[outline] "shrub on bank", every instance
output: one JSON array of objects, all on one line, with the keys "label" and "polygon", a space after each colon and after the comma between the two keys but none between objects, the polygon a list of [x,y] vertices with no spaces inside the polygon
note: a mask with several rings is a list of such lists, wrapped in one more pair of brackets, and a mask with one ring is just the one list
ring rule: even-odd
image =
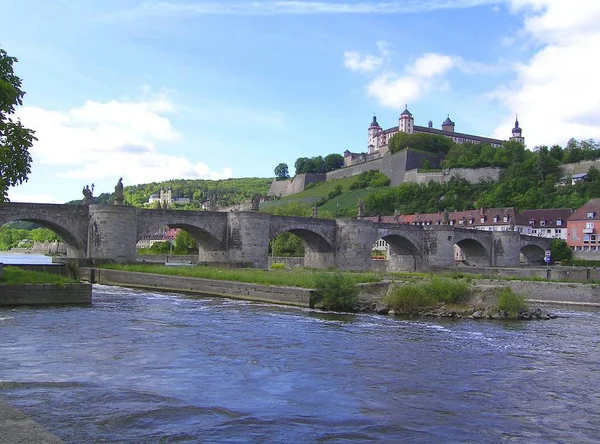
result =
[{"label": "shrub on bank", "polygon": [[284,263],[273,263],[270,268],[274,270],[279,269],[284,269],[286,268]]},{"label": "shrub on bank", "polygon": [[497,308],[500,310],[503,310],[509,313],[510,316],[515,317],[521,312],[528,310],[528,307],[524,297],[521,295],[514,293],[510,287],[504,287],[498,298]]},{"label": "shrub on bank", "polygon": [[315,288],[316,298],[314,305],[315,307],[327,310],[347,312],[353,312],[357,310],[358,295],[359,290],[353,279],[337,271],[332,273],[320,273],[315,276]]},{"label": "shrub on bank", "polygon": [[20,268],[12,266],[5,266],[3,269],[3,273],[0,277],[0,283],[13,285],[36,284],[53,284],[61,286],[67,283],[72,283],[77,282],[76,280],[56,274],[37,271],[24,270]]},{"label": "shrub on bank", "polygon": [[434,306],[440,303],[457,303],[464,302],[469,294],[468,284],[460,280],[444,278],[432,278],[424,281],[395,286],[392,290],[385,298],[385,302],[389,304],[390,308],[398,312],[409,313],[414,313],[428,307]]}]

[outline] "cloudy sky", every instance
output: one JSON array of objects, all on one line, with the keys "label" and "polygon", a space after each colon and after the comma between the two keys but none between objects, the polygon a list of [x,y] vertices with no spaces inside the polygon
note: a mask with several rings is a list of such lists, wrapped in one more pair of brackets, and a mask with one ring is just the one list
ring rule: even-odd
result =
[{"label": "cloudy sky", "polygon": [[600,0],[393,0],[375,1],[329,0],[211,0],[0,0],[3,18],[0,33],[0,46],[19,59],[16,69],[27,95],[18,115],[26,126],[36,130],[39,140],[32,149],[33,165],[29,182],[10,191],[11,201],[62,202],[80,198],[83,185],[95,183],[95,194],[111,191],[120,176],[126,185],[179,178],[271,177],[278,162],[288,163],[291,174],[297,157],[366,150],[367,130],[374,112],[384,129],[395,125],[406,103],[419,126],[431,119],[437,128],[449,114],[458,131],[507,139],[517,112],[528,148],[566,142],[570,137],[600,139],[600,88],[597,52],[600,44]]}]

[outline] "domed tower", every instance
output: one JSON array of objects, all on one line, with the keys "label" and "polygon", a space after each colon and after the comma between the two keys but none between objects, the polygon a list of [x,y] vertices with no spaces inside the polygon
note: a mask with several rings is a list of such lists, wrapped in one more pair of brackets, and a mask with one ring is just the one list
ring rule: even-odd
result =
[{"label": "domed tower", "polygon": [[414,133],[414,119],[411,114],[408,110],[406,105],[404,110],[401,114],[399,120],[399,132],[404,132],[410,134]]},{"label": "domed tower", "polygon": [[522,129],[519,127],[518,116],[517,114],[515,122],[515,126],[512,130],[512,135],[509,140],[517,142],[523,144],[521,145],[525,145],[524,137],[522,137]]},{"label": "domed tower", "polygon": [[455,127],[455,123],[449,118],[449,114],[448,116],[444,122],[442,124],[442,129],[443,131],[454,132]]},{"label": "domed tower", "polygon": [[378,123],[375,114],[368,130],[368,153],[371,154],[379,150],[378,143],[378,139],[377,137],[378,133],[382,131],[382,129]]}]

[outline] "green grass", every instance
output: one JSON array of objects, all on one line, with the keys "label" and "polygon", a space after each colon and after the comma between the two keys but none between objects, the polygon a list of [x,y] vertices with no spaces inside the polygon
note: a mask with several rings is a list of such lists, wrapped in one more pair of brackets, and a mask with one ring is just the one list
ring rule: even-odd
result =
[{"label": "green grass", "polygon": [[504,287],[498,298],[497,309],[504,310],[512,316],[517,316],[521,312],[526,311],[528,307],[524,297],[521,295],[514,293],[510,287]]},{"label": "green grass", "polygon": [[[279,269],[269,270],[247,269],[228,269],[199,266],[169,266],[146,264],[106,264],[103,268],[146,273],[224,280],[253,283],[264,285],[285,286],[307,288],[315,288],[316,278],[319,272],[309,269],[301,269],[285,270]],[[361,273],[339,272],[353,283],[380,282],[382,278],[374,273]]]},{"label": "green grass", "polygon": [[[260,206],[261,211],[271,212],[275,207],[287,205],[291,203],[295,203],[312,208],[313,205],[326,201],[323,205],[319,206],[319,213],[334,215],[338,208],[337,204],[339,203],[339,209],[343,217],[356,217],[356,206],[359,199],[363,199],[380,188],[370,188],[355,190],[349,190],[350,185],[356,181],[357,176],[354,176],[320,183],[314,187],[295,194],[271,201],[262,202]],[[329,193],[333,191],[337,185],[342,186],[342,194],[328,201]]]},{"label": "green grass", "polygon": [[431,307],[443,302],[449,304],[464,303],[469,295],[468,285],[465,281],[458,279],[454,279],[439,277],[424,280],[416,281],[402,285],[396,285],[384,300],[388,303],[393,310],[405,313],[414,313],[419,311],[424,308]]},{"label": "green grass", "polygon": [[68,283],[73,283],[77,282],[76,280],[55,274],[43,272],[24,270],[17,267],[5,266],[2,277],[0,277],[0,283],[3,284],[17,285],[30,284],[53,284],[60,285]]}]

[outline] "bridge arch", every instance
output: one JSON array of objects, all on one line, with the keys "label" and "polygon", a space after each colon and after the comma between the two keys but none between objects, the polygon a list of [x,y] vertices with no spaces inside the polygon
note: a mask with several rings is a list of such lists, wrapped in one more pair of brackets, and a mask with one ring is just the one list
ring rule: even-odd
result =
[{"label": "bridge arch", "polygon": [[545,264],[544,258],[545,256],[545,248],[539,245],[533,244],[527,244],[522,246],[520,250],[521,256],[521,261],[529,265],[541,265]]},{"label": "bridge arch", "polygon": [[226,262],[226,249],[223,243],[205,228],[185,222],[171,222],[167,223],[164,222],[146,226],[143,230],[138,232],[137,243],[145,236],[157,232],[166,226],[175,229],[182,229],[191,235],[198,243],[198,262],[203,263]]},{"label": "bridge arch", "polygon": [[491,266],[492,258],[489,250],[479,241],[475,239],[466,237],[455,242],[455,262],[473,266]]},{"label": "bridge arch", "polygon": [[0,206],[0,226],[12,222],[21,221],[34,223],[42,227],[49,229],[58,235],[67,247],[67,256],[71,258],[85,258],[87,254],[87,248],[88,220],[87,209],[81,206],[45,204],[30,204],[8,203]]},{"label": "bridge arch", "polygon": [[332,220],[307,218],[288,216],[269,216],[269,243],[283,232],[288,232],[297,236],[304,242],[305,249],[304,260],[304,266],[314,268],[328,268],[336,265],[335,248],[336,221]]},{"label": "bridge arch", "polygon": [[392,234],[381,237],[389,246],[388,251],[388,259],[387,270],[390,271],[404,270],[413,271],[420,269],[422,266],[423,259],[420,251],[412,241],[406,237],[398,234]]}]

